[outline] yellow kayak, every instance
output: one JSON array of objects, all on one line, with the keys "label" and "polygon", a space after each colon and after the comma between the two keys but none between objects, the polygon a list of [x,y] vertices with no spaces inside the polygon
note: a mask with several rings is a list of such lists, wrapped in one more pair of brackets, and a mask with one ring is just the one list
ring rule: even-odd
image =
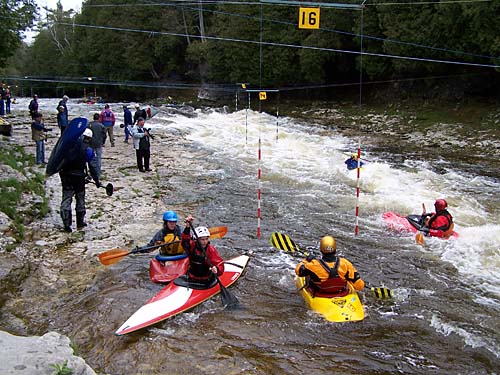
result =
[{"label": "yellow kayak", "polygon": [[326,320],[334,322],[360,321],[364,319],[364,310],[358,295],[354,288],[349,284],[350,291],[346,296],[338,297],[313,297],[311,290],[307,288],[303,288],[305,281],[305,277],[296,277],[296,285],[300,291],[301,294],[311,309],[323,315]]}]

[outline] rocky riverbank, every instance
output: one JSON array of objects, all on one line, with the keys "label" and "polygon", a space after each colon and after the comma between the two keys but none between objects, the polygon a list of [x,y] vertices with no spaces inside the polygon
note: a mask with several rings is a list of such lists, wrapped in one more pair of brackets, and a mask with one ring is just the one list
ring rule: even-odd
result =
[{"label": "rocky riverbank", "polygon": [[[22,242],[17,242],[11,230],[14,221],[4,214],[0,218],[1,227],[4,233],[0,245],[0,255],[2,259],[0,270],[0,304],[2,315],[0,327],[4,331],[0,337],[2,348],[0,374],[48,374],[55,370],[50,365],[61,365],[65,361],[74,374],[94,374],[81,358],[74,356],[66,332],[52,332],[52,326],[61,326],[61,322],[45,321],[39,317],[54,315],[51,302],[55,295],[73,301],[78,298],[78,290],[69,290],[67,285],[73,285],[75,278],[81,278],[81,285],[87,284],[95,274],[99,253],[115,247],[131,248],[136,245],[143,245],[160,226],[161,213],[167,209],[161,198],[169,188],[169,180],[175,173],[175,154],[165,155],[164,151],[170,147],[174,140],[174,135],[156,132],[151,151],[152,172],[142,173],[136,169],[135,153],[131,144],[124,143],[122,129],[115,126],[116,147],[110,147],[108,142],[103,151],[102,174],[101,179],[104,184],[111,182],[116,190],[112,197],[108,197],[104,189],[98,189],[92,184],[87,185],[86,203],[88,227],[83,231],[75,231],[69,234],[63,232],[59,211],[61,192],[60,180],[57,174],[47,179],[45,185],[49,214],[41,219],[32,218],[30,222],[24,225]],[[30,120],[26,113],[14,111],[7,119],[13,128],[12,137],[1,136],[1,149],[20,146],[29,154],[34,155],[36,146],[31,139]],[[51,129],[46,145],[46,162],[59,134],[54,115],[45,114],[44,123]],[[25,192],[18,207],[18,215],[22,215],[43,198],[30,192]],[[15,168],[2,164],[2,180],[26,178]],[[30,176],[44,175],[44,166],[29,166]],[[39,306],[37,310],[38,317],[30,316],[32,309],[28,306],[34,299]]]}]

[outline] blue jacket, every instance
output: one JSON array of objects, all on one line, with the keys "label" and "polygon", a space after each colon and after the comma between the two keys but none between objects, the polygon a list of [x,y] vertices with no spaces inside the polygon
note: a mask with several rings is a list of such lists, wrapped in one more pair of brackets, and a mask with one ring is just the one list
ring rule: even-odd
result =
[{"label": "blue jacket", "polygon": [[[345,161],[346,166],[347,165],[347,170],[352,170],[357,168],[358,164],[357,160],[353,159],[354,158],[350,158]],[[364,163],[361,160],[360,165],[360,167],[362,167]]]},{"label": "blue jacket", "polygon": [[124,124],[125,126],[129,125],[133,125],[133,120],[131,111],[127,108],[128,109],[124,109]]}]

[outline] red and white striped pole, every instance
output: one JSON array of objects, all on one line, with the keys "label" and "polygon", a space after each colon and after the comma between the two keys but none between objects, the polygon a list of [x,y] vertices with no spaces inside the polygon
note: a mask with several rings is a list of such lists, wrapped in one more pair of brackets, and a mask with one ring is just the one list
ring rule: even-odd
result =
[{"label": "red and white striped pole", "polygon": [[261,123],[262,119],[259,119],[259,129],[258,150],[258,199],[257,220],[257,238],[260,238],[261,232],[260,226],[261,222],[261,168]]},{"label": "red and white striped pole", "polygon": [[355,217],[356,215],[355,222],[355,236],[357,236],[359,232],[359,204],[360,184],[360,164],[361,160],[360,141],[358,144],[357,155],[358,159],[357,160],[357,177],[356,198],[356,202]]}]

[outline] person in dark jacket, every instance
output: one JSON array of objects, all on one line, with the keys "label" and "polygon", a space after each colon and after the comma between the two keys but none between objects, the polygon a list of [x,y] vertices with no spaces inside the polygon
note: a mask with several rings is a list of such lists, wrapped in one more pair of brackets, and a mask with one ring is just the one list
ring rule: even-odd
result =
[{"label": "person in dark jacket", "polygon": [[219,254],[217,250],[209,241],[210,231],[205,227],[201,226],[194,229],[197,236],[191,237],[191,228],[193,219],[190,214],[185,220],[185,228],[181,237],[181,243],[183,248],[189,257],[189,267],[187,275],[188,279],[199,282],[204,282],[208,284],[214,279],[215,275],[220,276],[224,273],[224,260]]},{"label": "person in dark jacket", "polygon": [[128,109],[127,105],[123,105],[124,115],[124,126],[125,138],[124,143],[128,143],[128,140],[131,134],[131,129],[134,123],[133,120],[131,111]]},{"label": "person in dark jacket", "polygon": [[31,125],[32,134],[32,138],[36,144],[36,164],[45,164],[45,142],[47,137],[46,133],[49,129],[45,127],[44,123],[42,121],[42,114],[37,111],[34,115],[34,120]]},{"label": "person in dark jacket", "polygon": [[134,119],[133,124],[135,125],[138,121],[139,118],[143,118],[145,121],[147,118],[147,114],[145,109],[140,109],[139,103],[135,105],[136,111],[134,114]]},{"label": "person in dark jacket", "polygon": [[29,111],[30,114],[33,120],[35,119],[34,116],[38,111],[39,104],[38,103],[38,96],[39,95],[35,94],[30,102],[28,107]]},{"label": "person in dark jacket", "polygon": [[349,293],[349,283],[355,289],[359,291],[363,289],[365,285],[359,274],[350,261],[342,257],[336,256],[336,241],[333,236],[324,236],[320,242],[320,250],[322,254],[322,259],[317,259],[310,255],[296,266],[295,272],[297,276],[309,278],[309,287],[314,294],[321,293],[325,295],[338,296],[343,296]]},{"label": "person in dark jacket", "polygon": [[97,187],[101,187],[96,169],[90,162],[94,156],[94,152],[90,146],[92,135],[92,131],[87,128],[72,148],[68,149],[65,163],[59,173],[62,185],[62,199],[60,209],[60,214],[62,219],[65,232],[72,232],[72,198],[75,197],[76,203],[76,219],[77,229],[81,229],[88,225],[85,221],[86,208],[85,205],[85,189],[87,174],[87,167]]},{"label": "person in dark jacket", "polygon": [[136,150],[136,154],[137,166],[140,172],[147,172],[151,171],[149,163],[150,163],[150,140],[151,136],[148,130],[144,128],[145,121],[142,117],[138,119],[138,123],[132,129],[132,133],[134,148]]},{"label": "person in dark jacket", "polygon": [[59,102],[57,108],[59,112],[59,107],[61,107],[61,105],[64,109],[64,114],[65,114],[67,119],[69,119],[69,115],[67,107],[67,102],[69,101],[69,97],[66,95],[65,94]]},{"label": "person in dark jacket", "polygon": [[90,162],[96,168],[97,172],[97,176],[100,178],[102,170],[101,166],[102,160],[102,148],[105,142],[106,138],[106,130],[104,126],[99,122],[100,115],[96,112],[93,117],[93,121],[86,126],[92,131],[92,139],[90,143],[90,147],[94,150],[95,154],[95,158]]},{"label": "person in dark jacket", "polygon": [[162,243],[167,243],[175,241],[180,241],[176,243],[160,247],[159,249],[160,255],[175,255],[182,254],[184,251],[180,243],[181,235],[181,228],[177,225],[178,219],[177,212],[170,210],[163,213],[163,225],[162,229],[157,232],[149,242],[146,246],[151,246],[156,245]]},{"label": "person in dark jacket", "polygon": [[65,108],[63,106],[59,106],[58,108],[57,121],[58,127],[60,128],[61,134],[62,135],[64,131],[65,131],[68,125],[68,120],[67,116],[65,112]]}]

